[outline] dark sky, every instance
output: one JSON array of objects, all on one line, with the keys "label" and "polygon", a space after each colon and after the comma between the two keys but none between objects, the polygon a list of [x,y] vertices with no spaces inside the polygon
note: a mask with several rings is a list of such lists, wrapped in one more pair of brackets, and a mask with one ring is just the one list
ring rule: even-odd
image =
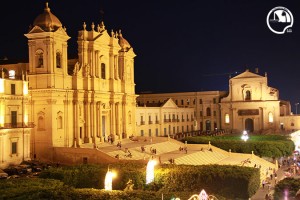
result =
[{"label": "dark sky", "polygon": [[[253,71],[258,67],[261,74],[268,73],[269,86],[279,89],[281,99],[290,101],[293,109],[296,102],[300,102],[300,5],[299,0],[276,1],[272,0],[212,0],[208,1],[192,0],[154,0],[150,1],[134,0],[123,1],[119,0],[88,0],[84,1],[64,0],[49,0],[49,6],[53,14],[57,16],[67,29],[67,33],[72,37],[69,41],[69,59],[77,55],[77,31],[82,29],[82,25],[85,20],[88,30],[92,22],[99,23],[101,19],[100,9],[104,9],[104,22],[107,29],[122,30],[123,36],[129,41],[137,55],[135,62],[135,75],[136,91],[171,92],[217,90],[228,90],[228,73],[241,72],[247,69]],[[1,2],[0,9],[0,57],[6,56],[10,59],[28,58],[27,41],[24,35],[38,14],[42,13],[46,2],[41,0],[25,0],[21,1],[9,1]],[[280,35],[271,32],[267,26],[266,19],[269,11],[276,6],[283,6],[289,9],[294,17],[294,24],[292,28],[292,33],[287,33]]]}]

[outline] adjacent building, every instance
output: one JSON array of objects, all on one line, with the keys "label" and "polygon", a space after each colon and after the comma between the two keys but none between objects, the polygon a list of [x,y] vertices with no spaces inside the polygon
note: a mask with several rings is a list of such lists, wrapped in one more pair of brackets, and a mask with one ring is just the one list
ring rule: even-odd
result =
[{"label": "adjacent building", "polygon": [[15,70],[11,70],[7,71],[2,68],[0,68],[2,72],[0,80],[0,168],[4,168],[10,165],[15,165],[20,163],[25,160],[31,160],[30,141],[30,135],[33,124],[29,119],[31,107],[30,103],[31,101],[28,91],[28,81],[26,81],[25,72],[21,76],[17,76]]},{"label": "adjacent building", "polygon": [[153,103],[137,104],[139,105],[136,109],[136,135],[143,136],[150,136],[148,137],[157,136],[155,137],[162,136],[172,136],[178,133],[183,133],[192,131],[197,130],[197,125],[196,121],[194,117],[194,109],[192,108],[178,107],[171,98],[165,101],[160,103]]},{"label": "adjacent building", "polygon": [[290,113],[290,107],[288,102],[279,100],[279,91],[272,87],[268,86],[267,73],[263,76],[257,73],[250,72],[248,69],[246,71],[234,77],[229,80],[229,93],[227,97],[221,99],[220,107],[221,117],[221,128],[233,132],[239,132],[246,130],[251,133],[277,133],[280,129],[280,118]]},{"label": "adjacent building", "polygon": [[156,94],[152,93],[143,93],[139,95],[137,99],[138,105],[143,104],[156,103],[160,103],[164,102],[170,98],[171,98],[179,108],[194,108],[194,115],[195,123],[197,124],[196,129],[202,131],[212,131],[221,128],[220,119],[220,107],[219,103],[221,98],[227,95],[227,91],[202,91],[200,92],[190,92],[168,93],[160,93]]}]

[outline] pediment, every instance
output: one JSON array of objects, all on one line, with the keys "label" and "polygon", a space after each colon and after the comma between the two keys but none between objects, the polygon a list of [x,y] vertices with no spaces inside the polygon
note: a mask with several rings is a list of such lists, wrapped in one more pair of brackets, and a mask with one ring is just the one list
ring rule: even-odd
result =
[{"label": "pediment", "polygon": [[38,26],[34,26],[29,32],[30,33],[36,33],[45,32],[42,28]]},{"label": "pediment", "polygon": [[56,33],[68,36],[67,32],[66,32],[65,28],[61,27],[60,27],[54,32]]},{"label": "pediment", "polygon": [[108,31],[104,31],[100,32],[94,39],[94,42],[98,42],[107,44],[107,46],[110,42],[111,37],[110,36],[107,32]]},{"label": "pediment", "polygon": [[177,108],[178,107],[175,103],[170,97],[163,105],[162,107],[167,108]]},{"label": "pediment", "polygon": [[249,71],[246,71],[232,78],[233,79],[237,79],[252,78],[262,78],[263,76],[253,73]]}]

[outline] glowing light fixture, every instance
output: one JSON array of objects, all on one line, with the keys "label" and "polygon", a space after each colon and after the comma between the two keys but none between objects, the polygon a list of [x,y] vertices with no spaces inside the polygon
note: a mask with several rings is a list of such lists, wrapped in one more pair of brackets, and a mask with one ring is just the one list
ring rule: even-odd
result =
[{"label": "glowing light fixture", "polygon": [[105,190],[110,191],[112,190],[112,179],[117,175],[111,171],[112,170],[108,168],[108,170],[105,177]]},{"label": "glowing light fixture", "polygon": [[156,162],[152,159],[151,158],[148,162],[146,169],[146,184],[148,184],[154,181],[154,167],[156,164]]},{"label": "glowing light fixture", "polygon": [[15,70],[9,70],[8,74],[9,72],[9,79],[15,79]]},{"label": "glowing light fixture", "polygon": [[244,130],[242,135],[241,138],[243,140],[246,142],[249,138],[248,134],[246,130]]},{"label": "glowing light fixture", "polygon": [[225,123],[228,124],[230,123],[229,113],[228,115],[226,112],[225,117]]}]

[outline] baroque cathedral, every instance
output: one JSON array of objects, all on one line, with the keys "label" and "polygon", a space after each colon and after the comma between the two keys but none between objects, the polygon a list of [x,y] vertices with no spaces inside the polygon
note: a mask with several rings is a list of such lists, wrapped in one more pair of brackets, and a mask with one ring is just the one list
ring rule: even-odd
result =
[{"label": "baroque cathedral", "polygon": [[[26,107],[29,111],[26,116],[33,126],[31,128],[31,142],[25,145],[21,142],[16,143],[15,152],[11,153],[10,141],[5,145],[0,146],[6,152],[10,152],[8,156],[3,155],[3,162],[8,160],[20,160],[23,156],[16,156],[12,159],[11,154],[23,154],[22,148],[26,149],[27,154],[25,159],[34,158],[44,160],[53,159],[53,147],[80,147],[84,142],[95,146],[103,141],[109,134],[113,138],[121,138],[133,133],[135,121],[136,99],[134,77],[134,61],[135,53],[129,43],[123,36],[121,31],[108,33],[103,21],[98,24],[92,23],[89,27],[84,23],[78,34],[78,59],[69,60],[67,55],[68,47],[67,42],[70,38],[61,22],[51,11],[47,2],[44,11],[34,19],[33,25],[27,34],[29,59],[28,63],[19,63],[12,66],[6,64],[6,71],[13,69],[15,73],[22,73],[28,84],[29,95],[26,99]],[[16,113],[19,121],[23,121],[24,113]]]}]

